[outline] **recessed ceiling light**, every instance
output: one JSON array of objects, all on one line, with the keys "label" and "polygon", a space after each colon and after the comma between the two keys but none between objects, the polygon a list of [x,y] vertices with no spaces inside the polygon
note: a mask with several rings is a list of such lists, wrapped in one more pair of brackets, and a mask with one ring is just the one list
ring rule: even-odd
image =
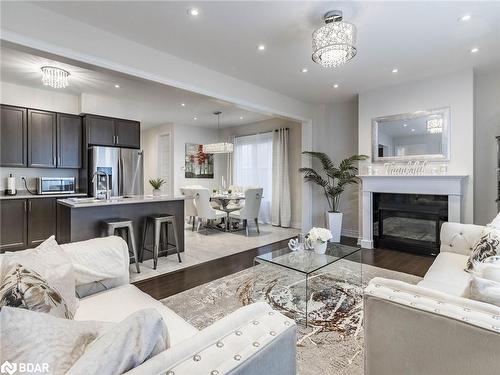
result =
[{"label": "recessed ceiling light", "polygon": [[195,117],[192,119],[196,121],[197,119],[197,117]]},{"label": "recessed ceiling light", "polygon": [[413,128],[410,130],[413,132],[415,132],[415,129]]},{"label": "recessed ceiling light", "polygon": [[471,15],[470,14],[466,14],[462,16],[459,19],[459,21],[465,22],[470,20],[471,19]]},{"label": "recessed ceiling light", "polygon": [[241,116],[239,118],[240,120],[244,120],[242,119],[245,117]]},{"label": "recessed ceiling light", "polygon": [[337,88],[340,86],[338,84],[334,84],[333,87],[333,88]]},{"label": "recessed ceiling light", "polygon": [[403,127],[407,127],[407,124],[405,123],[404,122]]},{"label": "recessed ceiling light", "polygon": [[392,71],[393,74],[399,73],[397,72],[399,71],[398,68],[393,68]]},{"label": "recessed ceiling light", "polygon": [[307,73],[308,71],[308,69],[306,68],[302,68],[301,72],[302,70],[302,73]]},{"label": "recessed ceiling light", "polygon": [[120,85],[119,84],[115,84],[114,87],[116,88],[120,88]]},{"label": "recessed ceiling light", "polygon": [[192,16],[198,16],[199,14],[199,9],[195,8],[190,8],[192,9],[188,9],[188,14]]},{"label": "recessed ceiling light", "polygon": [[259,44],[257,47],[258,50],[260,51],[264,51],[266,48],[267,47],[263,44]]},{"label": "recessed ceiling light", "polygon": [[181,106],[185,107],[187,105],[185,103],[181,103]]},{"label": "recessed ceiling light", "polygon": [[475,47],[470,49],[470,53],[477,53],[479,50],[479,48]]}]

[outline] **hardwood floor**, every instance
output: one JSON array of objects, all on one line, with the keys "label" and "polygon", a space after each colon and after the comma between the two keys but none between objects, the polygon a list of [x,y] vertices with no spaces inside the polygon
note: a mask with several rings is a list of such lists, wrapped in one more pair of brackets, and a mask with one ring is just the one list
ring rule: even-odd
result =
[{"label": "hardwood floor", "polygon": [[[189,267],[167,274],[133,283],[140,289],[157,299],[162,299],[225,276],[232,274],[253,266],[253,260],[255,256],[276,250],[287,246],[288,239],[271,244],[224,257]],[[371,250],[363,249],[362,258],[362,263],[419,276],[424,275],[434,260],[433,257],[423,256],[386,249],[377,249]],[[342,243],[349,245],[356,245],[356,238],[342,238]]]}]

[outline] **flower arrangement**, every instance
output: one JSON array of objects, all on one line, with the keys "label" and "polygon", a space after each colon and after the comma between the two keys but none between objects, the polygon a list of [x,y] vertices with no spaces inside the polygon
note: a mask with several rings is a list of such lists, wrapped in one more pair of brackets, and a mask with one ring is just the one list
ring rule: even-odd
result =
[{"label": "flower arrangement", "polygon": [[329,229],[313,227],[308,233],[308,238],[313,242],[319,242],[323,243],[326,242],[332,238],[332,235]]}]

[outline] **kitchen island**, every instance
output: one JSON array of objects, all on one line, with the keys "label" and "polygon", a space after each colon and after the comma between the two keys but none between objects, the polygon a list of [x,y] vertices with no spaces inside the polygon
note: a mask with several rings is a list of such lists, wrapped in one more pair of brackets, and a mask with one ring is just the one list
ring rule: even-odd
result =
[{"label": "kitchen island", "polygon": [[[132,219],[137,251],[140,255],[144,228],[144,219],[150,214],[168,214],[175,215],[178,235],[180,252],[184,252],[184,196],[140,196],[116,197],[106,200],[98,200],[90,198],[84,199],[61,199],[57,201],[57,242],[62,243],[80,241],[102,236],[106,233],[103,221],[107,219],[120,218]],[[151,249],[152,237],[152,231],[150,229],[147,240],[147,246]],[[172,226],[169,225],[169,243],[173,238]],[[152,258],[151,252],[144,252],[144,260]],[[169,250],[169,254],[176,250]]]}]

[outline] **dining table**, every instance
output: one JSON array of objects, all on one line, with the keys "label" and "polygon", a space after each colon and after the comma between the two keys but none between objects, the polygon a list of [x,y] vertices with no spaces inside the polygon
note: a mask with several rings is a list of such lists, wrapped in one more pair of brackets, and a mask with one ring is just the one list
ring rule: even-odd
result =
[{"label": "dining table", "polygon": [[[236,210],[240,209],[240,202],[245,199],[244,194],[236,193],[214,193],[210,196],[210,200],[216,202],[221,205],[220,206],[219,210],[227,212],[227,216],[224,221],[223,225],[218,226],[218,228],[227,231],[231,230],[229,222],[229,213]],[[233,207],[229,207],[230,203],[235,203]]]}]

